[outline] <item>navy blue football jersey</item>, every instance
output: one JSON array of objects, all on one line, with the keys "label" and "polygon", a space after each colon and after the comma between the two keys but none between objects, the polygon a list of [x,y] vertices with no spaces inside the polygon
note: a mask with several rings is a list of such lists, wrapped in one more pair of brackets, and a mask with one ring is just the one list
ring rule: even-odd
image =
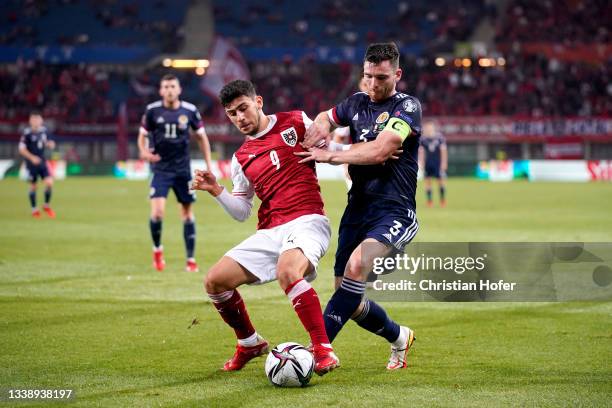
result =
[{"label": "navy blue football jersey", "polygon": [[142,119],[141,125],[143,129],[147,131],[147,136],[149,140],[149,149],[161,157],[160,161],[151,165],[153,172],[159,172],[181,174],[190,174],[189,144],[190,140],[190,129],[197,130],[203,126],[200,114],[195,106],[182,100],[178,109],[165,108],[161,100],[148,105]]},{"label": "navy blue football jersey", "polygon": [[47,129],[45,127],[41,127],[38,131],[34,132],[30,127],[26,127],[23,131],[22,135],[20,139],[19,145],[24,147],[32,154],[39,157],[44,161],[45,159],[45,149],[47,141],[50,140]]},{"label": "navy blue football jersey", "polygon": [[435,166],[439,167],[441,160],[441,148],[447,145],[444,136],[438,132],[437,134],[431,137],[421,137],[420,143],[422,147],[423,146],[425,154],[425,166]]},{"label": "navy blue football jersey", "polygon": [[368,142],[374,140],[385,127],[391,118],[397,118],[408,124],[411,129],[411,133],[404,141],[402,145],[403,152],[397,160],[389,160],[383,164],[371,165],[349,165],[349,173],[353,182],[349,195],[353,198],[374,197],[397,202],[408,208],[415,209],[416,205],[415,198],[418,168],[418,150],[421,131],[421,119],[422,115],[420,102],[415,97],[402,93],[397,93],[386,100],[381,102],[372,102],[367,93],[358,92],[343,101],[328,112],[329,117],[339,126],[349,126],[352,143]]}]

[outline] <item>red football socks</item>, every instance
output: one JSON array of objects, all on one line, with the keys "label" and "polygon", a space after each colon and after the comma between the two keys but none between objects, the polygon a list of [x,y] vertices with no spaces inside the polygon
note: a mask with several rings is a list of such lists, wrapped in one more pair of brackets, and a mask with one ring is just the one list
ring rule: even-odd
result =
[{"label": "red football socks", "polygon": [[304,327],[309,333],[313,345],[320,344],[324,344],[328,345],[329,341],[326,333],[319,299],[317,294],[310,284],[302,278],[288,286],[285,291],[292,303],[293,307],[302,323]]},{"label": "red football socks", "polygon": [[243,300],[237,289],[232,291],[228,291],[217,294],[207,294],[212,300],[215,307],[223,319],[229,326],[233,328],[238,339],[244,339],[248,338],[254,334],[255,330],[251,322]]}]

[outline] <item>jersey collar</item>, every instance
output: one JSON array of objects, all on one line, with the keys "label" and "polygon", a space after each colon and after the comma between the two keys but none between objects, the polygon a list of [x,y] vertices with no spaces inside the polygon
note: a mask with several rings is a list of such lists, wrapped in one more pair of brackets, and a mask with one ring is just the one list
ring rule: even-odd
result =
[{"label": "jersey collar", "polygon": [[249,138],[256,139],[268,133],[273,127],[276,123],[277,119],[276,115],[272,114],[273,115],[268,115],[269,121],[269,123],[267,127],[263,130],[256,134],[252,136],[249,136]]}]

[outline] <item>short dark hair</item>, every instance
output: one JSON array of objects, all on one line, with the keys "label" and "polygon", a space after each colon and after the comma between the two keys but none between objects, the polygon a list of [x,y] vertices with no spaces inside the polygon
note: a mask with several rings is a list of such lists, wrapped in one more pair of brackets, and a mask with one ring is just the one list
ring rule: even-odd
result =
[{"label": "short dark hair", "polygon": [[31,110],[29,114],[30,117],[34,116],[38,116],[42,117],[42,115],[41,111],[37,110]]},{"label": "short dark hair", "polygon": [[173,74],[166,74],[161,78],[160,83],[160,84],[165,81],[170,81],[175,80],[180,83],[179,79]]},{"label": "short dark hair", "polygon": [[254,85],[252,82],[245,80],[235,80],[228,83],[223,87],[219,93],[219,97],[221,104],[225,107],[231,103],[235,99],[241,96],[247,96],[252,98],[256,96],[256,90]]},{"label": "short dark hair", "polygon": [[396,44],[392,42],[386,43],[376,43],[369,45],[365,53],[364,62],[370,62],[374,64],[379,64],[384,61],[389,60],[394,67],[399,67],[399,58],[400,54],[398,48]]}]

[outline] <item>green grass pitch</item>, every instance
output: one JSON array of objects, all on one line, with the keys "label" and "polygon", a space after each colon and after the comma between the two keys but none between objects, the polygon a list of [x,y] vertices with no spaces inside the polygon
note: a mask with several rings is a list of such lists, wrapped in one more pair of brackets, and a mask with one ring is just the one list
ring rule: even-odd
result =
[{"label": "green grass pitch", "polygon": [[[334,344],[343,367],[301,389],[278,389],[269,384],[263,372],[263,359],[254,360],[238,373],[223,373],[218,369],[234,350],[233,332],[225,326],[203,293],[203,274],[184,273],[182,230],[172,196],[162,231],[168,270],[159,274],[151,268],[146,183],[100,178],[77,178],[57,182],[53,202],[58,219],[30,218],[25,183],[14,179],[0,180],[0,388],[71,388],[77,395],[71,406],[177,407],[224,406],[272,407],[371,406],[609,406],[612,396],[612,302],[534,303],[386,303],[390,316],[415,329],[418,338],[406,370],[387,372],[388,344],[349,322]],[[450,179],[448,208],[419,208],[419,241],[612,241],[611,184],[488,183],[472,180]],[[286,341],[308,342],[307,336],[277,283],[241,289],[256,329],[274,344]],[[196,208],[198,234],[197,257],[204,271],[225,252],[255,230],[255,216],[243,224],[232,221],[210,197],[200,192]],[[332,266],[338,222],[345,203],[345,188],[342,182],[323,182],[323,193],[334,230],[333,244],[321,265],[319,277],[314,284],[324,304],[332,293]],[[194,318],[200,323],[189,327]]]}]

